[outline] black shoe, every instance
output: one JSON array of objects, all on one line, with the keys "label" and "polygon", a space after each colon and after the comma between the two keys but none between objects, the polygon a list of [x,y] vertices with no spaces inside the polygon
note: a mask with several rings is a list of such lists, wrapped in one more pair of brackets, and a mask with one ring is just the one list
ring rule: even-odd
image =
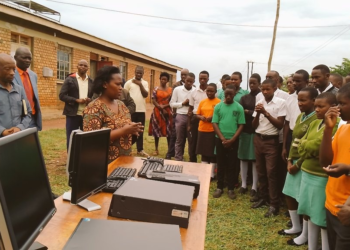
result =
[{"label": "black shoe", "polygon": [[252,189],[251,188],[250,195],[252,197],[258,196],[257,195],[257,194],[256,190]]},{"label": "black shoe", "polygon": [[297,246],[307,245],[308,242],[306,240],[306,242],[302,244],[298,244],[294,242],[294,239],[291,239],[287,241],[287,243],[288,245]]},{"label": "black shoe", "polygon": [[270,206],[268,210],[265,214],[264,217],[266,217],[266,218],[278,215],[279,211],[279,209],[274,207]]},{"label": "black shoe", "polygon": [[293,227],[292,221],[290,220],[291,221],[287,221],[289,222],[285,225],[290,228]]},{"label": "black shoe", "polygon": [[238,192],[240,194],[246,194],[248,190],[249,189],[245,188],[241,187]]},{"label": "black shoe", "polygon": [[250,199],[250,202],[258,202],[260,199],[258,195],[255,196]]},{"label": "black shoe", "polygon": [[213,198],[217,198],[221,197],[222,193],[223,195],[223,190],[221,189],[216,189],[216,190],[213,194]]},{"label": "black shoe", "polygon": [[233,200],[234,198],[235,200],[236,196],[234,193],[234,190],[228,190],[228,197]]},{"label": "black shoe", "polygon": [[281,230],[277,232],[279,233],[277,234],[286,236],[293,235],[298,235],[302,232],[292,233],[286,233],[284,229]]},{"label": "black shoe", "polygon": [[258,201],[251,206],[252,209],[253,207],[253,209],[261,207],[266,205],[266,201],[263,199],[259,199]]}]

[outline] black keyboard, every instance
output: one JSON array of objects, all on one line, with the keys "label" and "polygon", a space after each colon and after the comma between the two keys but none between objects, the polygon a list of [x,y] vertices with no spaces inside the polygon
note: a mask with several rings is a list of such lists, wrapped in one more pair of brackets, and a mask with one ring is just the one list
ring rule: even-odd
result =
[{"label": "black keyboard", "polygon": [[136,172],[136,170],[135,168],[131,168],[119,167],[115,169],[114,169],[111,174],[107,177],[107,180],[113,180],[115,178],[120,179],[122,178],[127,179],[134,176]]},{"label": "black keyboard", "polygon": [[114,193],[125,181],[126,180],[134,176],[136,172],[136,170],[135,168],[131,168],[119,167],[115,169],[114,169],[111,174],[107,177],[107,184],[103,191],[104,192]]},{"label": "black keyboard", "polygon": [[113,193],[126,181],[123,179],[119,179],[121,180],[107,180],[107,184],[105,188],[104,187],[103,192]]},{"label": "black keyboard", "polygon": [[163,166],[163,165],[157,162],[149,161],[144,161],[142,168],[139,170],[138,175],[139,177],[143,177],[146,178],[146,174],[148,170],[152,170],[162,172],[173,172],[182,173],[183,167],[182,165],[171,165],[167,164]]}]

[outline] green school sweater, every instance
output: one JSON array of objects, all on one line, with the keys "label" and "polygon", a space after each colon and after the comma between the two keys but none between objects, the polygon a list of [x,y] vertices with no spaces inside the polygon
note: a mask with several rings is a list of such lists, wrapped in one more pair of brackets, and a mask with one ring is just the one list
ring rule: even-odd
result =
[{"label": "green school sweater", "polygon": [[[319,162],[319,151],[323,136],[324,131],[324,127],[323,120],[317,119],[311,123],[307,131],[307,132],[301,140],[298,150],[300,157],[298,161],[297,160],[297,165],[300,166],[302,170],[310,174],[322,177],[329,177],[323,170]],[[333,130],[333,136],[337,129],[340,118],[338,118],[337,123]]]},{"label": "green school sweater", "polygon": [[292,137],[292,141],[289,154],[289,159],[294,160],[296,160],[300,158],[298,151],[300,140],[306,133],[311,122],[312,122],[317,119],[316,113],[315,112],[311,113],[302,122],[302,118],[306,115],[303,111],[297,118],[293,132]]}]

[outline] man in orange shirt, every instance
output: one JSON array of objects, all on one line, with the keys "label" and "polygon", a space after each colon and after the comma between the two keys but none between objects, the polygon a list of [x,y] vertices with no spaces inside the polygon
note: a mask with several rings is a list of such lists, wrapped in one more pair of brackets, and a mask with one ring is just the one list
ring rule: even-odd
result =
[{"label": "man in orange shirt", "polygon": [[24,89],[32,111],[32,120],[29,127],[36,127],[40,131],[42,128],[42,118],[39,99],[38,95],[37,78],[37,74],[32,71],[29,68],[31,64],[32,60],[32,55],[29,49],[25,47],[20,47],[16,50],[14,58],[16,62],[16,69],[14,78],[13,82],[18,85],[22,86]]},{"label": "man in orange shirt", "polygon": [[[326,200],[325,204],[327,216],[327,227],[329,244],[330,250],[337,250],[350,249],[350,157],[349,159],[350,143],[349,139],[350,133],[350,84],[347,84],[339,90],[337,97],[338,103],[338,107],[331,107],[326,114],[325,119],[325,127],[324,134],[320,150],[320,162],[324,170],[329,176],[326,188]],[[332,130],[336,123],[338,115],[348,123],[341,126],[337,131],[332,142]]]}]

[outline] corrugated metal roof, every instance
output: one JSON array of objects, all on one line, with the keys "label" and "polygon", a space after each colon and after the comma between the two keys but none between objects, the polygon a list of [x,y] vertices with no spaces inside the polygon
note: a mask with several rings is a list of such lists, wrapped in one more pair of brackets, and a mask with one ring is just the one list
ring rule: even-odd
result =
[{"label": "corrugated metal roof", "polygon": [[[56,25],[61,26],[61,28],[57,27],[57,30],[61,30],[62,27],[67,28],[73,31],[77,31],[90,37],[98,39],[99,41],[98,43],[107,47],[121,51],[125,53],[128,53],[135,56],[139,56],[141,58],[145,60],[149,60],[150,62],[157,63],[164,66],[178,70],[182,69],[178,66],[168,63],[160,60],[156,58],[151,57],[142,53],[129,49],[119,45],[100,38],[98,37],[76,29],[62,24],[58,21],[54,19],[48,17],[42,14],[39,14],[32,11],[30,9],[18,4],[14,3],[15,1],[0,0],[0,5],[3,5],[8,7],[14,9],[24,12],[28,14],[33,15],[39,18],[45,19],[45,20],[55,24]],[[18,15],[15,16],[18,18],[22,18],[20,19],[26,20],[25,18]],[[0,9],[0,13],[2,12],[8,14]],[[49,25],[48,25],[48,27],[53,27]]]}]

